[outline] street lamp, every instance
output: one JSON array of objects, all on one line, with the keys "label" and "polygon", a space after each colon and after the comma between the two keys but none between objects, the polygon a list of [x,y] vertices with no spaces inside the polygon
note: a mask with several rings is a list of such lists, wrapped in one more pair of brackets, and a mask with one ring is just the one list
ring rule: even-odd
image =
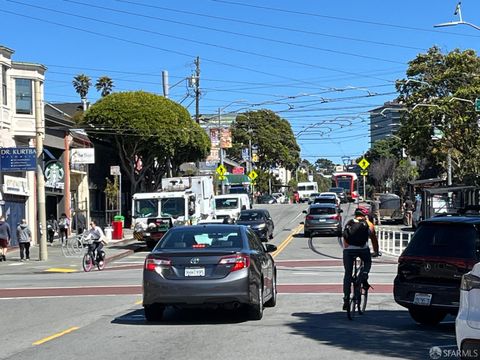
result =
[{"label": "street lamp", "polygon": [[469,22],[464,21],[462,17],[461,8],[461,2],[458,2],[458,3],[455,10],[454,15],[458,15],[459,19],[458,21],[453,21],[434,25],[434,27],[444,27],[460,25],[466,25],[471,27],[477,30],[480,30],[480,27],[476,25]]}]

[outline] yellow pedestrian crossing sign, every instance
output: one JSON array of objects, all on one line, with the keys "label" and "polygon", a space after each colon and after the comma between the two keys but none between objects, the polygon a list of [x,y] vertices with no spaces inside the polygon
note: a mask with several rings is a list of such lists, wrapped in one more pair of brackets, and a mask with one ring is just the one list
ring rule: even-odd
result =
[{"label": "yellow pedestrian crossing sign", "polygon": [[248,176],[252,182],[253,181],[258,177],[258,174],[253,170],[251,170],[248,175]]},{"label": "yellow pedestrian crossing sign", "polygon": [[368,171],[366,170],[362,170],[360,173],[361,176],[367,176],[368,175]]},{"label": "yellow pedestrian crossing sign", "polygon": [[361,158],[363,159],[357,164],[361,167],[360,168],[364,170],[367,169],[370,164],[365,158]]},{"label": "yellow pedestrian crossing sign", "polygon": [[226,180],[226,176],[222,175],[219,175],[218,178],[221,182],[222,181]]},{"label": "yellow pedestrian crossing sign", "polygon": [[[224,165],[219,165],[216,169],[217,174],[221,176],[219,177],[224,177],[225,173],[226,175],[227,170]],[[224,179],[219,179],[222,180]]]}]

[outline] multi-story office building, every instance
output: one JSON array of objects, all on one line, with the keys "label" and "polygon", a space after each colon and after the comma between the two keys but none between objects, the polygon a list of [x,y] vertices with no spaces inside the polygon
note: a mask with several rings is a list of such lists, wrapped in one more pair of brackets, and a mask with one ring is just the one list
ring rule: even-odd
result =
[{"label": "multi-story office building", "polygon": [[404,112],[404,108],[401,104],[391,101],[393,102],[387,102],[382,106],[369,111],[370,113],[370,141],[372,145],[375,141],[385,139],[394,134],[399,129],[401,117]]}]

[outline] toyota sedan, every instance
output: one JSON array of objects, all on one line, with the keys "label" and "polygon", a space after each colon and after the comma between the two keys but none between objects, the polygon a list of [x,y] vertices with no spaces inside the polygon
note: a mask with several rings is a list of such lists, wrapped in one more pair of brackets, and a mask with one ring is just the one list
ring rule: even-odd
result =
[{"label": "toyota sedan", "polygon": [[270,253],[277,249],[273,244],[263,245],[254,232],[245,226],[237,225],[197,225],[171,228],[146,258],[143,273],[143,305],[147,321],[160,321],[166,306],[186,307],[219,306],[229,309],[244,309],[251,320],[261,320],[264,307],[276,306],[276,269],[274,261]]}]

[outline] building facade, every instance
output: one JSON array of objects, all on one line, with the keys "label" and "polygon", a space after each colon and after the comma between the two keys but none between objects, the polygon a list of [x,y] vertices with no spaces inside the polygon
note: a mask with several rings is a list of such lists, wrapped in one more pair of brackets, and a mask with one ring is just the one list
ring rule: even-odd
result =
[{"label": "building facade", "polygon": [[[35,138],[37,134],[36,121],[40,124],[38,131],[43,135],[44,127],[44,113],[43,109],[44,89],[44,82],[46,67],[40,64],[14,61],[12,57],[14,51],[6,47],[0,46],[0,65],[1,71],[0,84],[1,88],[0,99],[0,148],[33,148],[35,144]],[[1,197],[0,204],[1,211],[13,230],[24,217],[30,225],[36,224],[35,170],[24,171],[14,167],[10,168],[2,167],[0,174],[0,193]],[[15,231],[13,231],[11,245],[16,245],[17,241]],[[37,232],[34,226],[32,226],[34,241],[38,240]]]},{"label": "building facade", "polygon": [[382,106],[369,111],[370,115],[370,141],[372,145],[375,141],[387,139],[389,137],[393,135],[398,131],[400,124],[402,114],[405,110],[404,106],[396,102],[387,102]]}]

